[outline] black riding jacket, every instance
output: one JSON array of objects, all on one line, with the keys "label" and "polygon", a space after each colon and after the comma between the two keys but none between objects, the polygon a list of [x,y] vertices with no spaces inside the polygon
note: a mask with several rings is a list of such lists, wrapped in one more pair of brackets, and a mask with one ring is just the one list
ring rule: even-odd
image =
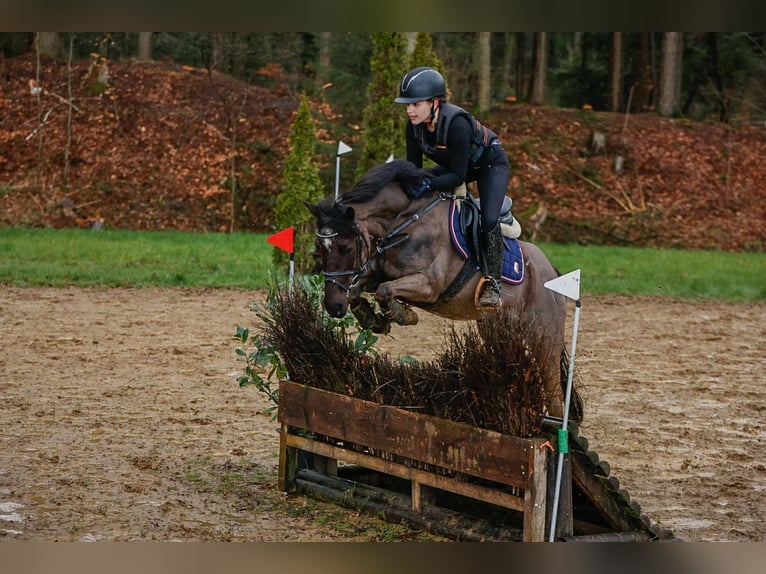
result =
[{"label": "black riding jacket", "polygon": [[431,184],[433,190],[451,190],[466,182],[474,181],[478,176],[478,170],[489,154],[493,145],[498,146],[499,142],[495,133],[481,124],[466,110],[450,103],[442,103],[439,110],[436,131],[430,132],[423,123],[415,127],[409,120],[406,127],[407,160],[419,167],[423,166],[423,155],[434,161],[439,167],[432,170],[434,174]]}]

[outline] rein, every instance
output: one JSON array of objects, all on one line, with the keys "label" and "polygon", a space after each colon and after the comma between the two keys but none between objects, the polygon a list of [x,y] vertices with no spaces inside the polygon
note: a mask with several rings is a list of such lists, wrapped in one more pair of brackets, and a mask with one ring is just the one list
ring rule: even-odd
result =
[{"label": "rein", "polygon": [[393,239],[409,226],[421,219],[421,217],[431,210],[441,201],[448,199],[453,199],[454,195],[449,195],[441,191],[435,199],[419,211],[413,215],[393,230],[388,233],[381,239],[376,248],[377,253],[380,254],[408,240],[409,237],[406,233],[395,241],[389,242]]},{"label": "rein", "polygon": [[[450,199],[456,199],[455,195],[439,192],[436,198],[383,237],[377,244],[374,251],[370,247],[370,243],[355,221],[354,226],[356,231],[357,247],[357,254],[356,259],[358,266],[353,269],[341,271],[327,272],[323,271],[325,282],[337,286],[348,293],[351,289],[357,286],[364,275],[372,266],[375,257],[403,243],[410,238],[407,234],[400,235],[402,231],[422,218],[425,214],[433,209],[439,202]],[[338,232],[323,234],[318,231],[314,234],[321,239],[328,239],[338,236]],[[347,287],[337,279],[352,276],[351,284]],[[362,263],[362,255],[363,247],[366,248],[367,256],[366,260]]]}]

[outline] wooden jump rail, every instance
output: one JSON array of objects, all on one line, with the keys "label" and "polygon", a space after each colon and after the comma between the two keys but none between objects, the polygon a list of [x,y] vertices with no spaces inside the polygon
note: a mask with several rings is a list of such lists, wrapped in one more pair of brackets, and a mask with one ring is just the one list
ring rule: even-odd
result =
[{"label": "wooden jump rail", "polygon": [[[392,505],[393,495],[377,496],[370,487],[338,478],[338,460],[410,482],[410,496],[401,500],[409,504],[408,520],[413,524],[435,514],[431,503],[432,488],[521,513],[522,530],[512,538],[527,541],[546,541],[550,521],[556,456],[545,438],[520,438],[406,410],[362,400],[289,381],[281,381],[278,417],[281,424],[279,470],[279,488],[285,492],[304,490],[330,501],[347,503],[355,491],[371,505],[378,498],[378,512],[400,519]],[[622,489],[616,497],[619,484],[614,477],[607,479],[610,466],[587,449],[587,439],[574,436],[564,470],[556,532],[558,540],[650,540],[659,536],[644,516],[637,520],[640,509]],[[572,493],[573,484],[597,507],[587,509],[589,515],[599,515],[606,521],[607,527],[585,527],[583,536],[573,536],[575,520]],[[311,453],[313,462],[309,470],[299,470],[298,460],[300,452]],[[437,514],[433,524],[448,520]],[[490,535],[475,539],[499,539]]]},{"label": "wooden jump rail", "polygon": [[[292,382],[282,382],[280,386],[279,420],[282,424],[280,456],[279,486],[284,492],[294,489],[297,463],[296,449],[358,465],[412,481],[412,510],[420,513],[423,508],[421,486],[428,486],[481,500],[524,513],[524,541],[544,541],[548,449],[541,448],[545,441],[540,439],[527,440],[411,412],[309,387]],[[420,461],[469,476],[488,480],[519,489],[521,494],[505,492],[414,468],[373,455],[318,441],[299,435],[297,429],[309,430],[313,433],[416,461]]]}]

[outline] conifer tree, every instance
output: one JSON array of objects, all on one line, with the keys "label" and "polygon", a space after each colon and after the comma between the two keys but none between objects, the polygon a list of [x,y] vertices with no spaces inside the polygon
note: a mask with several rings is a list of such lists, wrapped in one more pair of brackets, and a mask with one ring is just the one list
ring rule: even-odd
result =
[{"label": "conifer tree", "polygon": [[[296,273],[310,273],[313,266],[313,260],[310,254],[314,248],[314,217],[305,206],[304,200],[314,203],[320,200],[324,195],[318,167],[314,160],[317,144],[316,128],[311,115],[307,97],[303,95],[289,135],[290,150],[285,162],[282,181],[282,190],[277,198],[275,206],[275,224],[277,231],[292,226],[295,230],[294,256]],[[275,247],[272,258],[275,269],[287,269],[289,262],[289,254]]]},{"label": "conifer tree", "polygon": [[393,100],[398,94],[399,83],[406,70],[406,36],[399,32],[376,32],[371,35],[372,44],[371,67],[372,79],[367,88],[367,102],[363,117],[362,146],[359,162],[355,173],[358,180],[373,166],[383,162],[392,154],[400,159],[405,156],[404,131],[405,113]]},{"label": "conifer tree", "polygon": [[433,49],[433,40],[431,34],[427,32],[418,32],[415,38],[414,48],[410,55],[409,59],[408,70],[421,66],[428,66],[433,68],[440,72],[445,78],[445,84],[447,84],[447,92],[449,95],[449,88],[446,77],[444,64],[438,57]]}]

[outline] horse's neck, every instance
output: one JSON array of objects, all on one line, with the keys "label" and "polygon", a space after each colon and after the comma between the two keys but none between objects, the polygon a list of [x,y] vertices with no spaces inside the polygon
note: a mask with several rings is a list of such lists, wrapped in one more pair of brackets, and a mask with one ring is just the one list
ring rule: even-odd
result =
[{"label": "horse's neck", "polygon": [[357,221],[365,228],[370,235],[382,237],[407,218],[410,213],[415,213],[417,202],[411,202],[404,194],[392,191],[384,196],[379,196],[378,201],[355,205]]}]

